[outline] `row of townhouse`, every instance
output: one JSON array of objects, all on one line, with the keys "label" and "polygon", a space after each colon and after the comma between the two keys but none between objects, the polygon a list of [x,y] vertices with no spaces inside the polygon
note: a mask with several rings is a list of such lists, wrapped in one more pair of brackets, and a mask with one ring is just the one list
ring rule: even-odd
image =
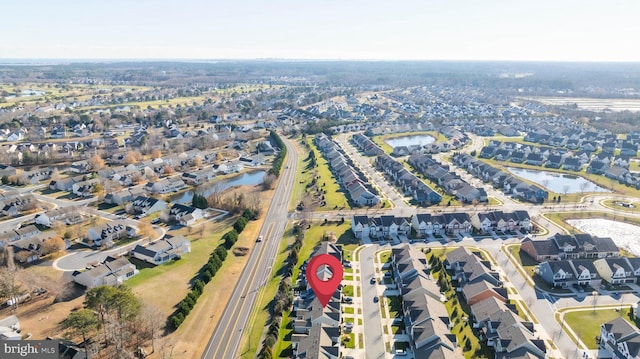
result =
[{"label": "row of townhouse", "polygon": [[586,167],[586,172],[601,175],[627,185],[634,185],[640,188],[640,178],[629,171],[629,166],[634,155],[623,154],[615,155],[613,151],[594,152],[599,146],[587,143],[578,150],[570,151],[562,148],[540,147],[532,145],[525,145],[513,142],[502,142],[494,140],[480,150],[479,158],[492,158],[499,161],[509,161],[515,163],[523,163],[531,165],[557,169],[562,168],[566,170],[579,171]]},{"label": "row of townhouse", "polygon": [[[342,357],[340,351],[340,338],[342,331],[341,326],[343,322],[341,306],[341,287],[337,288],[326,306],[322,306],[304,276],[304,272],[300,271],[298,282],[306,289],[299,293],[295,293],[291,315],[293,332],[291,336],[293,358],[315,358],[338,359]],[[340,248],[328,242],[321,242],[313,255],[327,254],[332,255],[342,262],[342,252]]]},{"label": "row of townhouse", "polygon": [[536,185],[532,185],[521,180],[507,172],[487,164],[467,154],[456,154],[453,158],[456,164],[475,177],[480,179],[485,182],[491,184],[494,188],[502,190],[506,194],[510,194],[514,197],[531,202],[540,203],[548,200],[549,192]]},{"label": "row of townhouse", "polygon": [[462,293],[463,298],[470,307],[472,318],[472,326],[481,333],[480,338],[485,341],[489,347],[493,347],[496,358],[546,358],[546,344],[536,336],[533,323],[522,320],[512,306],[508,305],[508,291],[505,289],[498,273],[492,270],[490,263],[482,259],[478,253],[471,252],[465,247],[460,247],[446,254],[444,265],[451,274],[453,279],[456,283],[456,290]]},{"label": "row of townhouse", "polygon": [[613,153],[618,149],[621,155],[636,157],[640,143],[640,135],[636,132],[632,132],[624,139],[618,139],[615,134],[608,131],[573,131],[566,134],[550,132],[543,130],[536,130],[528,133],[525,137],[525,141],[560,147],[564,147],[574,150],[581,148],[586,148],[595,151],[601,148],[601,152],[609,153]]},{"label": "row of townhouse", "polygon": [[545,239],[533,239],[529,237],[524,238],[521,242],[521,251],[527,253],[530,257],[539,262],[560,260],[565,259],[580,259],[584,258],[591,259],[596,259],[614,257],[619,257],[619,248],[610,237],[597,237],[586,234],[580,234],[566,235],[557,233]]},{"label": "row of townhouse", "polygon": [[512,212],[494,211],[478,213],[474,214],[471,218],[472,226],[482,233],[495,232],[519,231],[528,232],[532,229],[532,223],[528,212],[524,210],[517,210]]},{"label": "row of townhouse", "polygon": [[376,192],[369,186],[365,185],[367,182],[360,173],[353,168],[345,156],[341,153],[340,148],[336,143],[327,137],[324,133],[320,133],[314,138],[314,142],[328,163],[331,170],[338,182],[349,195],[352,202],[358,206],[371,206],[379,203],[380,199]]},{"label": "row of townhouse", "polygon": [[411,196],[416,203],[423,206],[436,205],[442,201],[442,196],[416,176],[400,163],[388,155],[384,155],[376,157],[375,163],[378,170],[382,171],[393,184],[406,196]]},{"label": "row of townhouse", "polygon": [[565,288],[578,285],[583,286],[590,286],[596,288],[604,281],[612,285],[627,284],[634,284],[639,282],[640,274],[640,258],[635,257],[631,258],[619,257],[617,258],[603,258],[592,261],[585,259],[575,259],[543,262],[538,265],[536,273],[551,286]]},{"label": "row of townhouse", "polygon": [[356,238],[392,238],[402,235],[408,235],[413,228],[417,237],[423,237],[431,235],[448,235],[469,234],[474,226],[481,233],[492,231],[530,231],[531,227],[530,217],[527,211],[520,210],[512,212],[495,211],[475,214],[471,218],[467,213],[459,212],[437,214],[421,213],[415,214],[411,218],[397,217],[390,215],[375,217],[371,217],[364,215],[357,215],[352,217],[351,226],[352,231]]},{"label": "row of townhouse", "polygon": [[462,203],[470,203],[475,201],[480,202],[488,202],[487,192],[482,188],[475,188],[465,181],[453,171],[449,171],[449,166],[441,164],[430,156],[418,153],[410,156],[407,161],[413,168],[433,182],[440,186],[447,194],[456,196]]},{"label": "row of townhouse", "polygon": [[440,290],[436,282],[430,275],[430,269],[422,252],[414,247],[405,244],[401,247],[392,249],[391,258],[391,263],[393,270],[393,279],[401,294],[402,314],[411,349],[415,358],[464,358],[457,344],[457,338],[450,332],[453,325],[445,306],[441,299]]}]

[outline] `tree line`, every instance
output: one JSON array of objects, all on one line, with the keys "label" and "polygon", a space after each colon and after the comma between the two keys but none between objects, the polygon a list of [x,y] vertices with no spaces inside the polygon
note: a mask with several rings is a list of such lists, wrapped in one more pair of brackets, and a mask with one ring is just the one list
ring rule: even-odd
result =
[{"label": "tree line", "polygon": [[283,141],[279,135],[273,130],[270,131],[270,136],[272,140],[276,145],[278,147],[279,151],[276,157],[273,162],[272,167],[269,172],[269,173],[273,174],[278,177],[279,177],[282,167],[285,158],[287,154],[287,149]]}]

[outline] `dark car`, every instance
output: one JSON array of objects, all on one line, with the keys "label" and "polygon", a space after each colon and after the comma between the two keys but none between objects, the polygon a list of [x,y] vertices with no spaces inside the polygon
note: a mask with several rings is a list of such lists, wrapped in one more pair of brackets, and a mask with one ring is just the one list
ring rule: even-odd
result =
[{"label": "dark car", "polygon": [[376,282],[375,278],[373,277],[371,277],[370,282],[370,284],[375,284]]},{"label": "dark car", "polygon": [[376,303],[380,302],[379,301],[379,300],[378,296],[374,296],[373,298],[373,302]]}]

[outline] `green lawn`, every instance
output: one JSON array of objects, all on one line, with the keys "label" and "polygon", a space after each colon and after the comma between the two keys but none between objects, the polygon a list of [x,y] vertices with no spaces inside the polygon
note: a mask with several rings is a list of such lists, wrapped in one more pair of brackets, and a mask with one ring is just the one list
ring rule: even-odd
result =
[{"label": "green lawn", "polygon": [[348,333],[350,334],[346,334],[342,335],[342,341],[344,346],[349,349],[354,349],[355,347],[355,333]]},{"label": "green lawn", "polygon": [[346,305],[343,309],[343,312],[346,314],[354,314],[354,308],[352,307],[346,307]]},{"label": "green lawn", "polygon": [[354,295],[354,287],[351,285],[347,285],[343,287],[342,292],[342,293],[344,296],[348,296],[353,297]]},{"label": "green lawn", "polygon": [[630,310],[626,309],[617,312],[615,309],[604,309],[600,310],[587,309],[579,311],[565,312],[565,325],[569,326],[589,349],[597,349],[598,346],[596,342],[595,337],[600,335],[600,325],[621,316],[625,316],[625,319],[629,320],[628,314]]},{"label": "green lawn", "polygon": [[[294,202],[295,206],[305,197],[319,194],[324,196],[326,205],[317,207],[316,210],[334,210],[339,208],[346,209],[350,208],[347,198],[337,181],[331,172],[327,161],[313,143],[311,135],[303,141],[309,146],[309,150],[305,145],[299,145],[299,162],[298,166],[299,172],[297,176],[294,192],[298,196]],[[309,151],[314,152],[317,166],[313,168],[310,165]],[[311,185],[315,178],[316,184]],[[315,197],[319,201],[320,197]]]},{"label": "green lawn", "polygon": [[390,318],[394,318],[399,317],[402,310],[401,301],[399,296],[389,296],[388,299],[388,307]]}]

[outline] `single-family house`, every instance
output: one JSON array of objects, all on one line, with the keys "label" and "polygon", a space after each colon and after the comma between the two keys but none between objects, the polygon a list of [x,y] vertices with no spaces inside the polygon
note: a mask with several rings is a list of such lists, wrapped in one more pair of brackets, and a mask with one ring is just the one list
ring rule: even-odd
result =
[{"label": "single-family house", "polygon": [[119,285],[139,272],[134,265],[129,262],[125,257],[114,258],[109,256],[100,264],[90,269],[80,272],[73,272],[73,278],[75,282],[89,288],[104,285],[110,285],[114,286]]},{"label": "single-family house", "polygon": [[152,264],[158,265],[163,264],[171,260],[178,258],[183,254],[191,252],[190,243],[184,236],[177,236],[173,237],[165,237],[146,246],[138,245],[131,251],[131,255],[134,257]]}]

